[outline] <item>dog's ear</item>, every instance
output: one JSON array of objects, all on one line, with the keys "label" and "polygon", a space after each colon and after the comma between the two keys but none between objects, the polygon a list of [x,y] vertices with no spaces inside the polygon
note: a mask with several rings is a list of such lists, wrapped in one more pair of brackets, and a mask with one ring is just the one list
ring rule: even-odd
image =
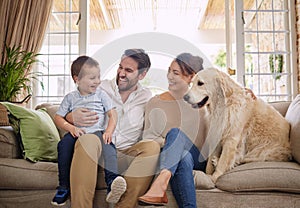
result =
[{"label": "dog's ear", "polygon": [[226,74],[223,72],[219,71],[218,73],[218,77],[216,79],[218,86],[219,90],[221,91],[223,96],[226,98],[226,97],[230,97],[233,93],[233,87],[231,83],[230,82],[230,77]]}]

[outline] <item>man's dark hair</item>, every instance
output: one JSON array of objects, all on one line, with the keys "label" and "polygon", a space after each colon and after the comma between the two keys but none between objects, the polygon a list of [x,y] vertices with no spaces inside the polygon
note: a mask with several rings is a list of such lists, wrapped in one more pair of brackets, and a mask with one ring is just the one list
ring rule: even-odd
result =
[{"label": "man's dark hair", "polygon": [[91,67],[99,67],[99,63],[95,60],[92,58],[88,56],[83,56],[79,56],[75,61],[74,60],[71,66],[71,75],[74,81],[74,76],[76,76],[80,77],[81,70],[83,66],[83,65],[87,65]]},{"label": "man's dark hair", "polygon": [[147,72],[151,66],[150,58],[149,57],[147,53],[142,49],[127,49],[126,51],[125,49],[123,56],[122,54],[122,58],[127,57],[129,57],[135,60],[138,64],[138,68],[139,74],[143,73],[145,71]]}]

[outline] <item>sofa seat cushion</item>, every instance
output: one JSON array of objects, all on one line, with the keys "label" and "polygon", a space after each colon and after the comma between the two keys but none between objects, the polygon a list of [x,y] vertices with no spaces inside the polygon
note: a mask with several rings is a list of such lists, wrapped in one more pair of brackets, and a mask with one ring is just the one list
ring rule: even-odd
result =
[{"label": "sofa seat cushion", "polygon": [[27,190],[42,189],[54,189],[58,186],[57,167],[57,163],[47,162],[41,162],[33,163],[23,159],[14,159],[0,158],[0,167],[1,171],[0,176],[0,189],[19,189],[24,190],[29,189]]},{"label": "sofa seat cushion", "polygon": [[[23,159],[18,159],[0,158],[0,189],[26,190],[39,190],[37,189],[47,190],[51,189],[55,190],[58,185],[58,170],[57,163],[49,162],[38,162],[34,163]],[[98,171],[97,184],[96,189],[106,189],[106,185],[104,181],[104,173],[103,169],[99,165]]]},{"label": "sofa seat cushion", "polygon": [[233,192],[244,191],[279,191],[296,193],[300,193],[300,166],[298,163],[290,162],[252,162],[254,163],[249,163],[238,166],[219,177],[216,183],[216,187],[222,190],[227,191]]}]

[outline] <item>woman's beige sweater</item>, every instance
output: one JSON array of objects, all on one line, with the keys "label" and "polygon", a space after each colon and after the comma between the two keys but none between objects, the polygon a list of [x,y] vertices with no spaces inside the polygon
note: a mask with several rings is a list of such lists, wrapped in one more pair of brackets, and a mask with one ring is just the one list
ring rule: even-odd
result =
[{"label": "woman's beige sweater", "polygon": [[205,109],[196,109],[192,108],[190,104],[186,103],[183,99],[179,100],[161,100],[158,94],[152,98],[146,105],[145,118],[145,125],[143,135],[143,139],[148,140],[156,140],[162,147],[164,144],[164,140],[167,134],[171,128],[178,128],[182,130],[198,148],[200,151],[203,144],[208,130],[207,126],[207,122],[205,120]]}]

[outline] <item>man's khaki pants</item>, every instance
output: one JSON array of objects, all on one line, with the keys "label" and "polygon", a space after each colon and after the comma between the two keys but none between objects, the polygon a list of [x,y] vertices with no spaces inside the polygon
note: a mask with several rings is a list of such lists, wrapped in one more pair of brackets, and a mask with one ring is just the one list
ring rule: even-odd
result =
[{"label": "man's khaki pants", "polygon": [[[137,204],[138,197],[144,194],[149,187],[155,173],[160,151],[160,147],[158,143],[154,141],[141,141],[127,149],[118,152],[118,160],[119,170],[124,170],[123,174],[127,184],[127,189],[121,198],[119,202],[115,207],[122,208],[134,208]],[[79,138],[75,145],[70,175],[71,191],[71,208],[92,208],[96,185],[97,180],[98,160],[101,154],[101,143],[98,137],[92,134],[86,134]]]}]

